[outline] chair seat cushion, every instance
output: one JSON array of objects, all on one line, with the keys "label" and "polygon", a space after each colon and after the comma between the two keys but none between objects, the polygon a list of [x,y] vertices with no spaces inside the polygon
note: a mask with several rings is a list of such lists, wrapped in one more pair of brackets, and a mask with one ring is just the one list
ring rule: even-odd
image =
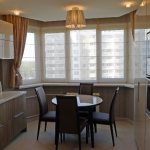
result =
[{"label": "chair seat cushion", "polygon": [[108,124],[109,120],[109,114],[108,113],[98,112],[93,112],[93,122],[97,123],[106,124],[104,123]]},{"label": "chair seat cushion", "polygon": [[48,111],[47,113],[42,116],[41,120],[46,121],[50,121],[53,122],[51,121],[55,122],[56,120],[56,111]]}]

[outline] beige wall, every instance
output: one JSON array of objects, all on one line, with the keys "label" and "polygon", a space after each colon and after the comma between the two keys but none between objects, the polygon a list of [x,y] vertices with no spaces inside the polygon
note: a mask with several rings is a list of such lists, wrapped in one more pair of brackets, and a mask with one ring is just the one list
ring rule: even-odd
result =
[{"label": "beige wall", "polygon": [[[116,107],[115,109],[117,118],[125,118],[130,120],[133,121],[134,111],[134,88],[120,87],[120,89],[116,103]],[[51,100],[55,95],[60,94],[64,94],[68,92],[74,92],[78,93],[79,89],[79,86],[44,86],[44,89],[46,93],[47,98],[49,102],[49,109],[54,111],[55,107],[51,102]],[[100,105],[99,110],[101,111],[108,112],[110,103],[112,99],[113,94],[116,88],[116,86],[112,87],[113,86],[95,86],[94,88],[94,92],[99,93],[100,93],[100,97],[103,99],[103,103]],[[26,99],[27,105],[27,117],[30,118],[34,117],[38,115],[39,108],[37,99],[35,93],[34,88],[29,88],[27,89],[21,89],[27,91]]]}]

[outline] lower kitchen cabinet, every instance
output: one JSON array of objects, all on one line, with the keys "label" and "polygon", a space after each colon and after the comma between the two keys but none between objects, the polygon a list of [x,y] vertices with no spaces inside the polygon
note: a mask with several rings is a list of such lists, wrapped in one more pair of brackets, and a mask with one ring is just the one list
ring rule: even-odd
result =
[{"label": "lower kitchen cabinet", "polygon": [[7,124],[0,125],[0,150],[2,150],[8,143],[8,142],[12,140],[13,136],[12,125],[12,121],[11,120],[6,123]]},{"label": "lower kitchen cabinet", "polygon": [[145,142],[145,150],[150,150],[150,117],[147,113],[146,116],[146,129]]},{"label": "lower kitchen cabinet", "polygon": [[146,92],[146,87],[147,89],[146,82],[147,84],[146,80],[142,80],[142,81],[137,83],[136,85],[135,83],[135,92],[134,90],[135,97],[134,95],[135,101],[135,121],[134,125],[135,131],[135,139],[137,146],[138,150],[144,150],[145,144],[145,127],[146,123],[145,121],[146,119],[145,114]]},{"label": "lower kitchen cabinet", "polygon": [[3,93],[0,97],[0,150],[2,149],[13,140],[13,138],[17,135],[22,131],[25,131],[27,127],[25,108],[26,108],[26,103],[25,92],[19,92],[13,91],[15,92],[8,92]]}]

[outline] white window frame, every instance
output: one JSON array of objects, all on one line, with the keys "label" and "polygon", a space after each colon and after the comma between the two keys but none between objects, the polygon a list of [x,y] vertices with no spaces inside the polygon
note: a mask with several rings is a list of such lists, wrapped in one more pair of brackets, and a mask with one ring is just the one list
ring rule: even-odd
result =
[{"label": "white window frame", "polygon": [[[88,82],[91,83],[89,82],[94,83],[98,82],[97,77],[97,55],[96,58],[96,79],[94,80],[72,80],[71,77],[71,62],[70,51],[68,52],[69,56],[68,55],[69,60],[68,61],[70,65],[69,66],[69,82],[77,83],[80,82]],[[96,26],[89,26],[83,29],[78,29],[81,30],[89,30],[92,29],[90,30],[95,29],[96,31],[96,55],[97,53],[97,31]],[[69,47],[69,51],[70,49],[70,45],[71,47],[70,40],[70,29],[68,32],[68,36],[67,34],[69,41],[68,39]],[[75,30],[77,29],[73,29],[71,30]]]},{"label": "white window frame", "polygon": [[[35,54],[36,60],[35,58],[36,71],[36,75],[38,75],[36,79],[27,80],[23,80],[23,84],[40,83],[48,82],[55,83],[70,83],[70,82],[74,83],[83,82],[102,83],[125,83],[127,79],[127,60],[128,60],[127,56],[129,47],[128,38],[128,31],[127,24],[123,23],[117,23],[115,24],[102,24],[101,26],[97,26],[93,25],[94,26],[87,26],[89,27],[82,29],[85,30],[92,29],[96,29],[96,76],[96,80],[71,80],[71,68],[70,63],[71,65],[70,48],[70,30],[67,29],[63,27],[41,27],[43,28],[37,27],[29,27],[28,32],[36,33],[35,34],[35,42],[36,50]],[[101,49],[101,36],[99,35],[101,31],[106,30],[120,30],[118,29],[124,30],[124,74],[124,78],[118,79],[120,78],[108,78],[106,79],[102,78],[101,69],[101,54],[102,50],[98,50]],[[45,76],[45,61],[44,34],[47,33],[58,33],[60,32],[64,32],[65,36],[65,63],[66,78],[62,79],[46,79]]]},{"label": "white window frame", "polygon": [[[127,31],[125,27],[123,26],[124,27],[116,28],[115,27],[113,28],[114,27],[110,28],[101,29],[97,32],[101,32],[107,30],[124,30],[124,78],[102,78],[102,69],[100,72],[99,76],[98,81],[102,83],[125,83],[127,79],[127,70],[126,66],[128,65],[126,65],[127,59],[128,48],[127,37]],[[100,45],[100,57],[102,57],[102,49]],[[100,69],[103,67],[101,67],[102,65],[102,61],[100,61]],[[100,38],[101,41],[101,36],[99,36]],[[101,44],[101,43],[102,42],[98,43]],[[101,58],[100,60],[102,60]]]},{"label": "white window frame", "polygon": [[34,33],[35,39],[35,70],[36,78],[32,79],[23,79],[23,85],[30,84],[38,83],[41,82],[41,68],[40,49],[41,49],[40,44],[41,46],[40,37],[40,28],[38,27],[29,26],[28,29],[27,33]]},{"label": "white window frame", "polygon": [[[42,81],[45,82],[50,82],[54,83],[58,82],[62,83],[60,82],[65,82],[69,81],[67,79],[68,74],[67,76],[67,63],[66,59],[67,55],[66,57],[67,52],[66,47],[67,47],[66,36],[66,31],[64,27],[50,27],[52,28],[48,27],[44,27],[43,29],[42,27],[42,36],[41,34],[42,42],[42,48],[43,52],[42,50],[43,55],[42,66],[43,69],[42,74]],[[45,62],[45,44],[44,46],[45,40],[45,34],[48,33],[64,33],[65,37],[65,72],[66,78],[60,78],[60,79],[58,78],[54,79],[50,78],[46,78],[46,71],[45,67],[46,69]]]}]

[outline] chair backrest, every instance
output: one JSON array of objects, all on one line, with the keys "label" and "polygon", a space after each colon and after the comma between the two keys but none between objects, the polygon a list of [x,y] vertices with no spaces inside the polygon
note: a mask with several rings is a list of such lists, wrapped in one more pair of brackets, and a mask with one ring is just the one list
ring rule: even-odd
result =
[{"label": "chair backrest", "polygon": [[119,91],[119,87],[117,87],[114,94],[111,102],[110,107],[109,113],[110,117],[110,119],[109,117],[110,121],[114,121],[115,117],[115,102]]},{"label": "chair backrest", "polygon": [[79,94],[92,95],[93,95],[93,83],[80,83],[80,85]]},{"label": "chair backrest", "polygon": [[79,120],[77,104],[77,100],[75,96],[56,96],[57,101],[56,112],[56,122],[59,132],[72,133],[78,133],[79,127]]},{"label": "chair backrest", "polygon": [[42,116],[46,113],[48,112],[48,104],[46,98],[45,92],[43,88],[44,87],[39,87],[35,88],[35,91],[38,99],[40,112],[40,116]]}]

